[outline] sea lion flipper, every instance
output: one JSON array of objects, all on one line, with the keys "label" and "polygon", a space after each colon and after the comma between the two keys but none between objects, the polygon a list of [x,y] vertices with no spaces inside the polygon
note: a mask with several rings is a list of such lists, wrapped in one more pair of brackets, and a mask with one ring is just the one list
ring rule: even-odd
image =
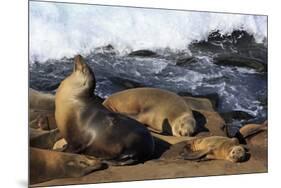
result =
[{"label": "sea lion flipper", "polygon": [[267,129],[267,121],[263,122],[265,123],[259,125],[257,124],[250,124],[244,125],[244,126],[240,128],[240,132],[243,136],[244,138],[248,138],[246,137],[252,136],[259,133],[263,131],[266,131]]},{"label": "sea lion flipper", "polygon": [[195,151],[187,150],[185,148],[183,155],[183,159],[186,160],[195,160],[203,158],[212,151],[209,149]]}]

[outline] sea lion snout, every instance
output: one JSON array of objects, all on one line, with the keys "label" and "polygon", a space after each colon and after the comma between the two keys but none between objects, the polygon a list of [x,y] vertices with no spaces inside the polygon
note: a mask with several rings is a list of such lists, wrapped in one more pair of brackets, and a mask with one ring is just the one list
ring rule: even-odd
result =
[{"label": "sea lion snout", "polygon": [[192,136],[194,134],[195,130],[196,123],[194,119],[192,117],[188,116],[184,116],[182,117],[181,117],[177,120],[176,121],[174,126],[173,127],[173,135],[176,136],[180,137],[181,136]]},{"label": "sea lion snout", "polygon": [[240,146],[234,146],[231,150],[229,154],[229,160],[233,162],[241,162],[245,160],[246,158],[246,151],[244,147]]}]

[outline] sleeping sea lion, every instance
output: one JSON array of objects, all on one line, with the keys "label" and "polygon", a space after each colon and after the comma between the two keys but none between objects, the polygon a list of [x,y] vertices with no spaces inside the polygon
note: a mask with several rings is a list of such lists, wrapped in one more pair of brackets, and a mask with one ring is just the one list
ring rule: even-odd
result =
[{"label": "sleeping sea lion", "polygon": [[130,89],[115,93],[108,97],[103,103],[105,107],[114,112],[120,113],[135,119],[140,122],[148,126],[154,130],[159,133],[168,133],[169,135],[180,136],[191,136],[195,131],[196,123],[191,110],[187,104],[181,97],[174,93],[166,90],[154,88],[136,88],[134,89]]},{"label": "sleeping sea lion", "polygon": [[58,128],[68,144],[67,146],[67,150],[75,153],[82,153],[105,159],[116,165],[121,165],[132,164],[145,161],[152,155],[154,148],[154,141],[148,129],[140,123],[135,120],[119,114],[111,112],[103,106],[94,94],[95,86],[95,77],[91,68],[85,63],[83,57],[77,54],[74,59],[74,68],[72,74],[62,81],[56,93],[55,100],[55,117]]},{"label": "sleeping sea lion", "polygon": [[93,157],[89,156],[74,154],[58,152],[42,149],[35,148],[31,147],[30,149],[29,178],[29,183],[32,184],[38,183],[49,180],[54,179],[61,178],[80,177],[85,175],[91,172],[96,170],[103,169],[105,166],[101,161]]}]

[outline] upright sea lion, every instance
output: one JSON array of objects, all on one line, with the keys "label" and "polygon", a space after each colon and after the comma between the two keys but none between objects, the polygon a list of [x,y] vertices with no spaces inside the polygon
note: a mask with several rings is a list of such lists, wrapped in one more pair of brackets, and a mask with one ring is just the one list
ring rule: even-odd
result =
[{"label": "upright sea lion", "polygon": [[75,154],[65,153],[52,151],[43,149],[34,148],[30,147],[30,161],[29,168],[30,176],[29,174],[30,181],[29,179],[30,184],[34,184],[53,179],[61,178],[80,177],[85,175],[95,170],[98,170],[104,168],[104,166],[102,162],[94,157]]},{"label": "upright sea lion", "polygon": [[95,77],[93,72],[90,67],[86,64],[81,56],[77,55],[74,59],[74,69],[71,75],[62,81],[56,93],[55,102],[55,117],[58,128],[68,144],[67,148],[69,151],[82,153],[106,159],[114,164],[119,165],[131,164],[144,161],[152,155],[154,148],[154,141],[148,129],[140,123],[135,120],[119,114],[111,112],[102,105],[94,94],[95,86]]},{"label": "upright sea lion", "polygon": [[230,138],[219,136],[209,136],[211,137],[197,138],[186,142],[186,144],[183,155],[184,159],[188,160],[201,159],[199,158],[210,159],[218,159],[227,160],[233,162],[241,162],[247,159],[247,149],[244,145],[240,145],[238,139],[236,138]]},{"label": "upright sea lion", "polygon": [[187,104],[181,97],[176,94],[172,92],[160,89],[152,88],[136,88],[134,89],[130,89],[115,93],[107,98],[103,103],[105,107],[114,112],[120,113],[135,119],[140,122],[150,127],[156,131],[162,133],[167,131],[170,135],[179,136],[191,136],[195,131],[195,127],[196,123],[191,110]]}]

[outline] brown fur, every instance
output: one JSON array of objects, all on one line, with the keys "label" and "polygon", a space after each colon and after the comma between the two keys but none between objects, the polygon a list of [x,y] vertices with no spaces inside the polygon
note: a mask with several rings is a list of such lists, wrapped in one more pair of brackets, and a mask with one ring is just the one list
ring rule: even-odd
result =
[{"label": "brown fur", "polygon": [[38,109],[50,111],[54,111],[55,107],[55,102],[54,104],[55,99],[54,95],[40,92],[33,89],[29,88],[29,108],[32,109]]},{"label": "brown fur", "polygon": [[54,111],[38,110],[30,109],[29,112],[29,127],[36,129],[46,130],[50,130],[58,128],[57,127],[54,114]]},{"label": "brown fur", "polygon": [[61,140],[61,134],[60,134],[58,129],[56,129],[49,131],[44,131],[36,129],[30,128],[30,137],[29,142],[31,147],[35,147],[45,149],[52,149],[56,141],[58,141],[60,138]]},{"label": "brown fur", "polygon": [[219,136],[210,136],[212,137],[199,138],[188,141],[187,140],[187,144],[185,148],[185,159],[197,159],[203,157],[205,157],[205,159],[216,159],[227,160],[233,162],[240,162],[246,160],[246,151],[244,147],[245,146],[240,145],[238,140],[235,138],[230,138]]},{"label": "brown fur", "polygon": [[266,131],[267,129],[267,121],[266,121],[262,124],[247,124],[240,128],[240,133],[244,136],[242,137],[246,138],[250,136],[252,136],[259,133],[263,131]]},{"label": "brown fur", "polygon": [[30,147],[30,162],[29,167],[30,171],[29,182],[31,184],[39,183],[45,181],[53,179],[61,178],[80,177],[85,175],[95,170],[102,169],[103,167],[102,163],[98,160],[96,158],[82,155],[66,153],[58,152],[47,150],[35,148]]},{"label": "brown fur", "polygon": [[103,106],[94,94],[95,86],[95,77],[91,68],[85,63],[81,55],[77,55],[74,60],[74,69],[71,75],[64,79],[61,83],[56,93],[55,102],[56,107],[55,112],[55,118],[59,129],[63,137],[68,142],[67,150],[76,153],[80,152],[102,158],[117,161],[123,161],[117,164],[123,165],[135,163],[149,158],[154,150],[154,143],[152,137],[146,127],[134,120],[119,114],[111,112]]},{"label": "brown fur", "polygon": [[123,91],[115,93],[107,98],[103,103],[109,110],[120,113],[135,119],[140,122],[150,127],[156,131],[161,133],[165,131],[165,126],[170,128],[170,134],[177,136],[189,136],[193,134],[195,130],[195,120],[193,116],[192,112],[190,108],[181,97],[174,93],[165,90],[153,88],[137,88],[135,89],[130,89]]}]

